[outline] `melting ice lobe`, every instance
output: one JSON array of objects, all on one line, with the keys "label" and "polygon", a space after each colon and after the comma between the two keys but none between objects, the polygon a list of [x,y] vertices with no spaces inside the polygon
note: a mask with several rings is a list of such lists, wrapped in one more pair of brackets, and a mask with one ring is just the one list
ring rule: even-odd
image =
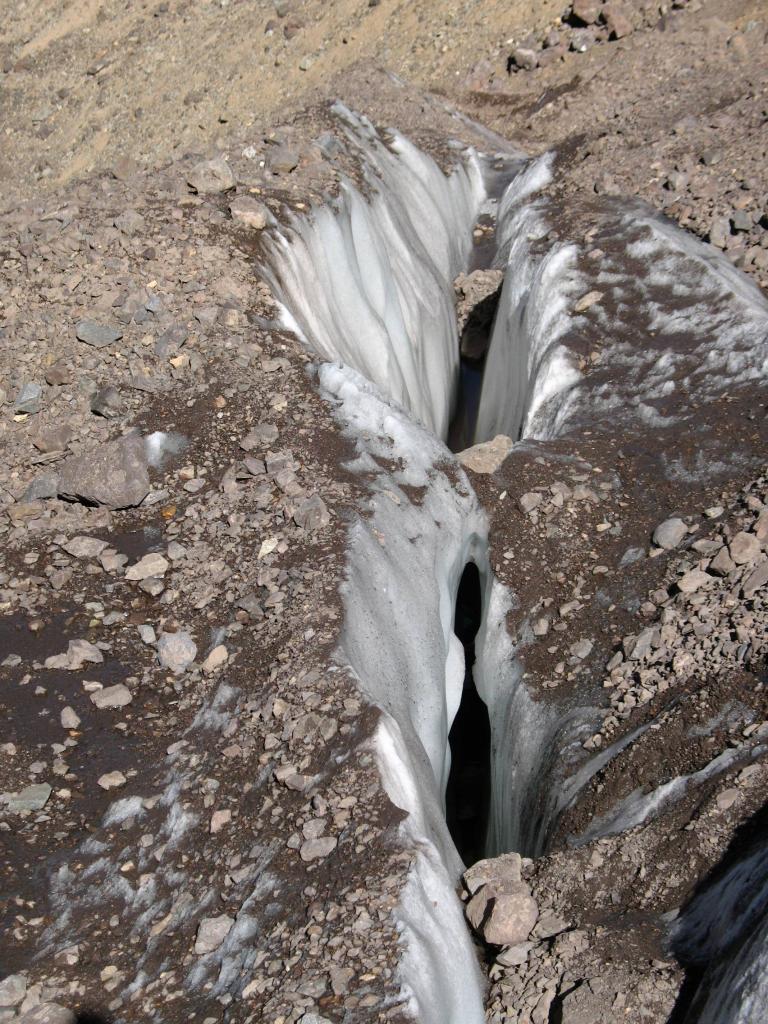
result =
[{"label": "melting ice lobe", "polygon": [[359,155],[369,198],[348,181],[343,181],[338,199],[314,209],[309,217],[294,217],[273,239],[268,275],[285,310],[286,324],[297,329],[320,358],[348,363],[407,408],[439,437],[446,435],[457,386],[459,351],[452,282],[464,265],[472,243],[472,230],[485,194],[481,169],[476,155],[468,150],[449,175],[445,175],[434,160],[397,134],[386,144],[368,121],[337,105],[336,110],[352,151]]}]

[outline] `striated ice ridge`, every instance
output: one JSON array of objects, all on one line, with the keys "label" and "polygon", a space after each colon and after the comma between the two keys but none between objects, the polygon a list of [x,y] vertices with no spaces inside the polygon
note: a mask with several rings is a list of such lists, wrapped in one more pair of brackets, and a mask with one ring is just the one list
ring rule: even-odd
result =
[{"label": "striated ice ridge", "polygon": [[369,197],[348,180],[342,180],[339,198],[313,209],[308,216],[293,216],[267,243],[269,258],[265,271],[284,310],[284,325],[297,332],[321,359],[351,365],[404,406],[439,437],[446,437],[457,389],[459,350],[452,281],[464,266],[472,244],[472,229],[485,195],[482,170],[476,153],[467,151],[447,176],[432,158],[396,133],[385,143],[369,121],[338,104],[334,108],[347,137],[349,149],[358,155]]},{"label": "striated ice ridge", "polygon": [[497,232],[499,262],[504,266],[505,274],[487,356],[474,442],[479,443],[501,433],[516,440],[522,437],[544,439],[557,434],[567,412],[569,391],[581,377],[574,358],[560,341],[571,325],[569,310],[583,282],[576,268],[577,247],[559,242],[549,246],[543,256],[535,255],[532,243],[541,243],[550,232],[545,203],[529,198],[551,181],[551,153],[529,164],[509,185],[500,202]]}]

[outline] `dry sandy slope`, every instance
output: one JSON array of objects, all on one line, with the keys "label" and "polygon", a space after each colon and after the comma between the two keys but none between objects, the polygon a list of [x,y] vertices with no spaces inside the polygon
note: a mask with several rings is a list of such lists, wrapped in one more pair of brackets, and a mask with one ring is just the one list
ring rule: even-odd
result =
[{"label": "dry sandy slope", "polygon": [[379,64],[419,84],[445,84],[462,80],[475,62],[513,36],[520,36],[560,13],[560,0],[543,0],[535,5],[488,0],[386,0],[372,7],[367,0],[278,0],[277,4],[264,0],[180,0],[125,2],[117,0],[58,0],[52,3],[5,3],[0,34],[0,122],[3,126],[0,176],[8,182],[10,194],[33,195],[48,183],[58,183],[110,165],[121,155],[152,166],[186,151],[209,148],[229,134],[246,135],[258,121],[279,118],[325,91],[330,80],[356,63]]}]

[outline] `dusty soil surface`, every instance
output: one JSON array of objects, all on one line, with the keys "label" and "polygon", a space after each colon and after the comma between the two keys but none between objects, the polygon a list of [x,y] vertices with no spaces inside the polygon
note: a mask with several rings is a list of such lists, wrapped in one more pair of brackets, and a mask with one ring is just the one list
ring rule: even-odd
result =
[{"label": "dusty soil surface", "polygon": [[[497,134],[533,154],[556,147],[559,167],[550,197],[567,207],[604,194],[638,195],[723,251],[764,289],[768,284],[768,102],[764,58],[768,19],[758,0],[587,5],[478,2],[174,2],[141,5],[91,2],[13,4],[1,28],[0,415],[0,612],[0,795],[2,970],[24,980],[0,1011],[5,1022],[51,1001],[96,1019],[295,1022],[405,1019],[393,974],[399,943],[391,918],[410,860],[396,842],[398,815],[382,794],[368,745],[377,717],[331,660],[339,634],[346,525],[362,508],[365,481],[344,471],[349,449],[315,387],[306,352],[275,323],[270,293],[258,276],[259,232],[229,211],[236,197],[257,203],[253,216],[301,213],[357,168],[328,160],[316,140],[334,127],[325,101],[338,98],[448,160],[447,138],[497,149]],[[528,618],[547,618],[547,631],[525,648],[525,667],[539,700],[592,703],[599,711],[582,745],[590,753],[643,725],[649,728],[590,781],[539,857],[520,866],[545,921],[518,963],[497,963],[497,948],[479,950],[490,967],[489,1021],[644,1019],[666,1021],[693,966],[668,947],[666,925],[761,809],[766,769],[743,760],[765,734],[765,601],[742,598],[747,563],[727,564],[703,604],[680,595],[674,581],[746,533],[765,543],[765,394],[755,389],[718,408],[719,444],[756,457],[718,482],[642,492],[655,442],[562,441],[544,452],[516,451],[493,476],[470,476],[492,515],[493,568],[521,597],[512,633]],[[622,834],[572,845],[619,800],[699,770],[726,748],[740,756],[658,819]],[[142,490],[142,503],[60,492],[62,472],[78,457],[127,473],[121,484]],[[120,441],[133,430],[171,435],[170,448],[141,474]],[[199,158],[223,155],[233,178],[225,189],[190,188]],[[682,549],[648,556],[653,528],[672,513],[685,520]],[[249,973],[249,985],[236,1004],[216,986],[230,969]],[[644,632],[648,650],[608,668],[617,652]],[[519,497],[546,494],[533,516],[520,510]],[[684,673],[668,664],[680,652],[693,658]],[[126,798],[117,817],[102,817],[115,797]],[[628,548],[643,549],[644,558],[620,565]]]}]

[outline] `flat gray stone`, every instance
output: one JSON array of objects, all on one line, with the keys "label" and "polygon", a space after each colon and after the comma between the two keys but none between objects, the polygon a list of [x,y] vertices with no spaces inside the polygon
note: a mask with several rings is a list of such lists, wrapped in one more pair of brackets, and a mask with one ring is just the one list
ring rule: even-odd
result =
[{"label": "flat gray stone", "polygon": [[48,801],[52,792],[52,787],[46,783],[38,783],[26,787],[17,793],[4,793],[0,798],[0,802],[4,803],[10,812],[35,811],[42,809]]},{"label": "flat gray stone", "polygon": [[19,414],[25,414],[32,415],[39,412],[42,404],[42,386],[34,382],[29,382],[24,384],[16,398],[14,405],[14,411]]},{"label": "flat gray stone", "polygon": [[100,710],[121,708],[131,703],[133,698],[129,689],[123,684],[116,684],[111,686],[95,691],[90,694],[90,698],[95,707]]},{"label": "flat gray stone", "polygon": [[123,337],[122,331],[117,328],[101,324],[88,320],[84,320],[76,325],[76,337],[82,342],[96,348],[103,348],[115,343]]}]

